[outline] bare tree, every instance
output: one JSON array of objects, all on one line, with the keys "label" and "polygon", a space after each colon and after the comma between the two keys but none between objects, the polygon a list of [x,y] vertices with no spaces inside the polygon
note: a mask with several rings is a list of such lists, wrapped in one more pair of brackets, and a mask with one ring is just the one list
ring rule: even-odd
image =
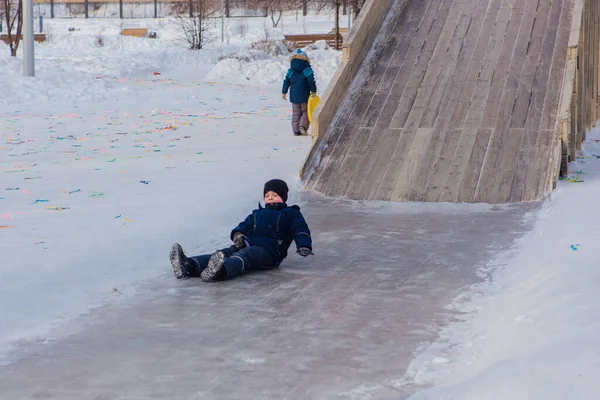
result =
[{"label": "bare tree", "polygon": [[271,19],[273,28],[277,27],[282,18],[282,15],[284,11],[296,10],[302,7],[303,1],[301,0],[262,0],[263,5]]},{"label": "bare tree", "polygon": [[348,0],[350,5],[351,5],[353,16],[352,14],[353,20],[357,18],[362,8],[366,2],[366,0]]},{"label": "bare tree", "polygon": [[284,4],[284,0],[265,0],[264,5],[267,12],[271,19],[273,28],[277,27],[282,17]]},{"label": "bare tree", "polygon": [[340,28],[339,24],[340,20],[340,8],[345,0],[333,0],[334,5],[335,9],[335,30],[334,28],[335,36],[335,49],[339,51],[341,46],[340,41]]},{"label": "bare tree", "polygon": [[[339,51],[341,47],[340,22],[340,10],[347,0],[321,0],[321,2],[317,3],[317,11],[319,12],[325,9],[329,9],[333,8],[335,12],[335,16],[334,21],[335,25],[334,29],[335,39],[335,49]],[[360,2],[364,4],[365,0],[355,0],[351,0],[353,5],[355,1]]]},{"label": "bare tree", "polygon": [[248,23],[245,18],[240,18],[242,19],[238,19],[237,23],[233,25],[232,29],[233,29],[234,33],[237,33],[240,37],[245,38],[247,33],[249,29],[249,27]]},{"label": "bare tree", "polygon": [[322,6],[318,9],[322,9],[325,5],[332,5],[335,11],[335,26],[334,30],[335,36],[335,49],[340,50],[341,46],[340,23],[340,10],[348,1],[351,6],[353,11],[353,18],[356,19],[362,8],[366,2],[366,0],[329,0],[322,4]]},{"label": "bare tree", "polygon": [[1,0],[0,7],[0,12],[2,18],[6,21],[7,33],[11,56],[15,57],[20,43],[22,31],[23,13],[22,0]]},{"label": "bare tree", "polygon": [[188,43],[190,49],[195,50],[201,49],[207,44],[215,39],[208,34],[209,27],[208,20],[215,12],[215,8],[212,0],[191,0],[189,3],[189,16],[176,15],[175,18],[180,28],[180,38]]}]

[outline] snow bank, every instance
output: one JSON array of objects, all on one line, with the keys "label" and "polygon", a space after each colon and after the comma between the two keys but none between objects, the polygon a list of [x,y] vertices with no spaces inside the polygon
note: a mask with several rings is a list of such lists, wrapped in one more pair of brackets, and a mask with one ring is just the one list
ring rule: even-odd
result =
[{"label": "snow bank", "polygon": [[[424,350],[411,365],[407,383],[434,386],[414,396],[412,400],[453,400],[596,399],[599,387],[597,380],[600,375],[600,304],[599,298],[600,276],[599,259],[600,213],[595,205],[600,195],[600,129],[589,134],[581,156],[571,166],[570,180],[560,182],[558,191],[552,194],[537,217],[535,229],[518,243],[509,255],[496,261],[500,265],[489,282],[474,288],[451,308],[468,313],[463,321],[452,325],[442,331],[441,339]],[[449,359],[448,363],[435,363],[440,357]]]},{"label": "snow bank", "polygon": [[[248,50],[225,57],[219,61],[206,77],[207,80],[220,80],[230,82],[244,82],[260,84],[270,84],[281,83],[290,65],[289,54],[270,54],[266,51],[249,49]],[[311,65],[314,70],[318,88],[321,94],[332,78],[341,60],[341,52],[331,49],[324,41],[304,48],[311,60]],[[282,45],[276,44],[282,42],[272,42],[274,48],[280,49]]]}]

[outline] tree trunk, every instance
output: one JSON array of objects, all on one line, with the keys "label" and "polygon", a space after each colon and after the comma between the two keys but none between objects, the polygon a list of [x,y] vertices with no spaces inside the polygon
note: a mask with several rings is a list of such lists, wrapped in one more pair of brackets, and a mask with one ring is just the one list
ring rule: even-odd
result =
[{"label": "tree trunk", "polygon": [[[270,11],[270,12],[272,23],[273,28],[276,28],[278,25],[282,17],[282,10],[277,11],[273,10]],[[276,11],[278,15],[277,18],[278,19],[275,19],[275,15]]]},{"label": "tree trunk", "polygon": [[358,0],[352,0],[352,5],[353,19],[356,19],[358,16],[361,10],[363,5],[364,5],[364,1]]},{"label": "tree trunk", "polygon": [[336,50],[340,50],[339,36],[340,35],[339,30],[339,26],[340,8],[340,4],[339,0],[336,0],[335,9],[335,48]]},{"label": "tree trunk", "polygon": [[[10,52],[12,57],[16,57],[18,48],[21,40],[23,15],[22,0],[18,2],[16,11],[13,16],[10,0],[4,0],[3,4],[4,4],[5,17],[7,24],[7,36],[9,44]],[[13,30],[15,27],[16,23],[16,35],[13,35]]]}]

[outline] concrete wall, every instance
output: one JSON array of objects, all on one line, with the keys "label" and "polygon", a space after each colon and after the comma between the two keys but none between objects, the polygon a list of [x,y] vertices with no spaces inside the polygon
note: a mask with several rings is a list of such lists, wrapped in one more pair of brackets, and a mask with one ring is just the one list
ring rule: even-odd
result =
[{"label": "concrete wall", "polygon": [[308,165],[318,148],[319,142],[325,135],[336,115],[339,106],[343,103],[372,43],[391,7],[395,0],[368,0],[354,24],[342,48],[343,55],[341,63],[324,93],[318,106],[314,113],[311,128],[313,147],[300,173],[302,177]]},{"label": "concrete wall", "polygon": [[[581,144],[585,139],[587,131],[595,126],[599,115],[600,69],[599,49],[600,37],[600,5],[597,0],[573,0],[572,21],[569,39],[568,57],[558,117],[558,132],[555,152],[556,156],[552,168],[557,171],[556,165],[560,165],[560,175],[567,176],[568,162],[576,159],[577,151],[581,149]],[[557,177],[555,173],[551,179],[554,183]]]}]

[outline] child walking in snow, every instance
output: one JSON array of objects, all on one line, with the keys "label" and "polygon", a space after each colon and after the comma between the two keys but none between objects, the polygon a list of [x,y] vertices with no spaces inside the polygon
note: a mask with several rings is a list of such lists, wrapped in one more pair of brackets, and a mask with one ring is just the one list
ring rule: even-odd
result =
[{"label": "child walking in snow", "polygon": [[317,91],[314,73],[310,65],[310,60],[306,53],[299,48],[290,58],[290,67],[283,82],[282,95],[283,100],[287,100],[288,89],[290,92],[290,100],[293,108],[292,127],[294,135],[307,135],[309,124],[307,109],[309,96]]},{"label": "child walking in snow", "polygon": [[297,253],[304,257],[313,254],[310,231],[298,206],[287,207],[288,188],[284,180],[274,179],[265,183],[263,192],[265,208],[259,204],[259,208],[253,211],[248,217],[232,230],[230,237],[233,243],[230,247],[208,254],[192,257],[187,257],[179,244],[173,244],[170,253],[170,260],[176,278],[199,277],[206,282],[230,279],[242,274],[245,270],[254,270],[278,268],[281,263],[287,256],[287,252],[292,241],[296,241]]}]

